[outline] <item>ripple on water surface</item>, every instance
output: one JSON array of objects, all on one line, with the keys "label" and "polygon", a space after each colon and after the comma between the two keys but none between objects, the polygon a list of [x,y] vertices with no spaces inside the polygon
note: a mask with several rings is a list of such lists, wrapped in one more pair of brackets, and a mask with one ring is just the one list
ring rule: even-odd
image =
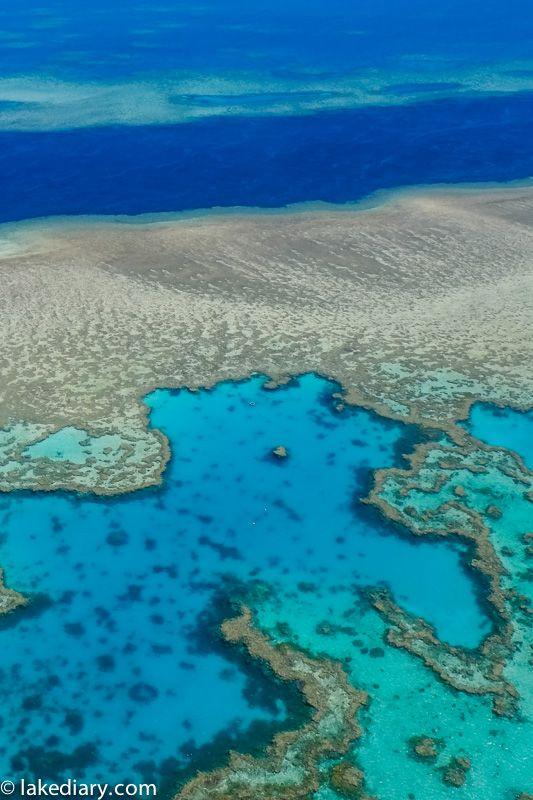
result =
[{"label": "ripple on water surface", "polygon": [[[265,679],[264,692],[249,692],[246,671],[217,648],[198,647],[198,619],[228,574],[239,580],[262,579],[289,597],[312,590],[326,602],[342,587],[358,587],[385,581],[404,607],[434,623],[440,636],[458,645],[476,646],[488,628],[471,576],[464,570],[465,552],[450,542],[409,541],[358,501],[369,489],[372,469],[396,464],[413,431],[361,409],[335,410],[331,395],[338,387],[311,374],[275,391],[264,390],[262,377],[197,393],[158,390],[147,397],[152,423],[169,435],[173,454],[163,488],[116,499],[94,499],[63,494],[18,494],[2,498],[2,560],[9,586],[40,597],[1,631],[0,682],[3,733],[0,748],[0,769],[11,776],[27,772],[52,777],[76,775],[108,781],[151,777],[157,780],[191,761],[195,748],[207,745],[221,730],[237,737],[254,721],[283,723],[290,698]],[[278,445],[287,449],[285,459],[271,454]]]}]

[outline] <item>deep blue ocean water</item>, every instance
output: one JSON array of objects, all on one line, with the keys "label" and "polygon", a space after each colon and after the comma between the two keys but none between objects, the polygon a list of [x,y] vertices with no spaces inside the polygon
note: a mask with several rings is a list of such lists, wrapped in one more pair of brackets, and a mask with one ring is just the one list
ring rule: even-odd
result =
[{"label": "deep blue ocean water", "polygon": [[[330,394],[338,387],[310,374],[277,391],[264,390],[262,377],[195,393],[159,390],[147,397],[152,423],[169,436],[173,454],[161,488],[107,501],[63,494],[15,494],[1,499],[2,542],[0,556],[8,583],[33,597],[33,602],[14,616],[0,633],[0,705],[1,711],[0,772],[14,778],[25,773],[50,777],[82,777],[109,781],[163,778],[216,757],[216,745],[208,745],[215,736],[232,737],[241,748],[255,738],[246,732],[253,722],[283,723],[290,703],[278,686],[257,676],[248,684],[246,670],[206,627],[204,617],[215,597],[230,593],[228,582],[264,581],[276,591],[293,594],[310,591],[327,602],[342,588],[351,587],[355,604],[358,588],[385,582],[400,602],[435,625],[441,636],[456,644],[475,646],[489,628],[472,575],[465,570],[466,552],[447,542],[415,541],[381,520],[377,512],[359,503],[370,486],[372,469],[397,463],[414,442],[414,430],[363,410],[336,411]],[[290,452],[286,461],[273,458],[271,450],[282,443]]]},{"label": "deep blue ocean water", "polygon": [[61,214],[129,214],[229,206],[278,207],[301,201],[347,202],[359,199],[376,190],[408,185],[520,179],[533,176],[533,150],[529,142],[533,123],[533,93],[513,96],[442,100],[403,106],[369,108],[304,116],[218,118],[171,126],[107,127],[55,132],[0,132],[0,221]]},{"label": "deep blue ocean water", "polygon": [[[44,132],[35,127],[25,131],[0,129],[0,221],[60,214],[131,214],[236,205],[274,207],[301,201],[353,202],[378,189],[437,182],[494,181],[532,177],[533,171],[530,133],[533,123],[533,96],[527,93],[461,96],[462,74],[474,69],[482,76],[498,67],[499,73],[533,78],[533,15],[528,1],[475,0],[430,4],[421,0],[318,0],[275,2],[234,0],[146,4],[143,0],[86,3],[57,0],[22,0],[18,4],[0,0],[0,77],[0,109],[39,107],[40,95],[32,94],[34,84],[73,86],[144,82],[150,86],[165,86],[177,76],[192,76],[196,89],[188,89],[187,102],[194,105],[239,104],[239,80],[251,80],[256,88],[243,90],[252,106],[272,89],[271,80],[288,81],[292,92],[310,95],[309,80],[324,79],[330,87],[363,70],[378,71],[386,82],[378,94],[387,102],[398,92],[423,92],[420,102],[400,106],[372,105],[355,110],[315,113],[304,116],[216,117],[190,124],[117,126]],[[27,85],[29,94],[11,95],[12,80]],[[233,88],[227,96],[212,81],[230,81]],[[58,115],[71,90],[59,90]],[[442,90],[452,93],[447,99],[427,99]],[[53,106],[46,119],[53,124]]]},{"label": "deep blue ocean water", "polygon": [[444,4],[431,4],[421,0],[303,0],[221,0],[164,0],[149,4],[141,0],[94,0],[90,4],[63,0],[20,0],[16,3],[0,0],[0,16],[3,46],[0,52],[0,68],[3,76],[36,74],[103,80],[182,69],[214,72],[222,76],[237,70],[261,70],[263,74],[312,71],[340,77],[359,67],[386,67],[404,60],[436,60],[436,71],[445,63],[486,67],[494,60],[511,61],[531,58],[533,38],[533,21],[529,0],[449,0]]}]

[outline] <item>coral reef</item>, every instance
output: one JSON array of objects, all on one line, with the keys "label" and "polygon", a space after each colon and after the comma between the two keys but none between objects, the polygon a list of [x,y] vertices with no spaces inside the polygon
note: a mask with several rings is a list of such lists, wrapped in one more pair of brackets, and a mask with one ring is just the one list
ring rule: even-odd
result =
[{"label": "coral reef", "polygon": [[[311,720],[301,728],[277,734],[264,757],[259,759],[231,752],[228,766],[212,772],[200,773],[182,788],[176,796],[176,800],[254,800],[260,796],[263,800],[303,800],[320,787],[319,768],[323,758],[343,755],[362,733],[355,714],[368,702],[366,694],[350,686],[342,668],[338,663],[325,659],[313,658],[286,644],[275,645],[253,625],[251,610],[244,607],[240,616],[226,621],[221,626],[223,635],[227,641],[245,647],[251,657],[262,660],[278,676],[287,681],[297,681],[304,699],[314,710]],[[353,767],[342,766],[332,769],[332,780],[357,788],[358,793],[351,796],[363,798],[363,776]]]},{"label": "coral reef", "polygon": [[[239,213],[125,220],[50,220],[5,227],[0,262],[0,426],[13,440],[5,449],[0,435],[0,490],[62,488],[115,494],[158,483],[168,458],[168,443],[149,425],[141,398],[155,387],[208,387],[259,372],[270,377],[269,388],[286,381],[288,375],[316,372],[334,379],[344,389],[338,407],[348,402],[376,410],[383,415],[450,432],[477,399],[526,408],[533,394],[531,339],[523,334],[531,325],[532,187],[499,189],[410,191],[397,194],[371,209],[302,209],[275,213]],[[83,459],[57,459],[47,446],[28,451],[27,446],[75,429],[89,439]],[[103,453],[102,437],[112,437],[111,452]]]},{"label": "coral reef", "polygon": [[493,703],[495,712],[502,715],[512,715],[516,709],[517,689],[502,676],[504,660],[508,653],[508,649],[499,637],[487,637],[478,651],[468,651],[461,648],[451,646],[439,640],[431,626],[423,620],[410,615],[394,603],[385,589],[376,589],[368,592],[371,603],[391,626],[386,635],[388,644],[403,649],[420,658],[443,680],[455,689],[472,694],[488,694],[493,696]]},{"label": "coral reef", "polygon": [[[494,711],[501,715],[511,715],[516,711],[520,688],[526,689],[525,671],[530,652],[530,598],[522,592],[523,560],[519,549],[525,542],[523,527],[530,511],[533,476],[518,457],[511,452],[483,445],[465,434],[461,443],[448,440],[419,446],[411,457],[409,469],[388,469],[377,472],[374,487],[368,499],[389,518],[408,528],[414,535],[453,536],[467,541],[471,554],[471,564],[486,586],[486,602],[493,619],[493,630],[476,650],[469,651],[441,642],[426,621],[414,618],[395,604],[384,589],[369,591],[370,602],[392,626],[387,633],[387,641],[394,646],[405,649],[420,658],[446,682],[456,689],[470,693],[492,695]],[[506,676],[506,667],[513,662],[513,682]],[[524,679],[523,687],[515,686],[521,675]]]},{"label": "coral reef", "polygon": [[[154,469],[154,457],[161,458],[163,466],[168,460],[170,453],[166,439],[160,432],[141,432],[129,430],[126,421],[119,432],[108,434],[104,425],[102,435],[91,435],[84,431],[71,426],[54,431],[53,426],[17,422],[0,431],[0,491],[12,488],[53,491],[67,486],[72,490],[100,495],[113,495],[128,491],[134,481],[137,489],[160,482],[161,469]],[[112,421],[108,421],[109,431],[114,429]]]},{"label": "coral reef", "polygon": [[456,787],[460,787],[464,785],[468,773],[471,768],[471,763],[469,759],[463,756],[453,756],[450,760],[443,768],[442,772],[443,780],[448,785]]},{"label": "coral reef", "polygon": [[27,600],[18,592],[5,586],[4,581],[3,570],[0,568],[0,615],[8,614],[16,609],[16,608],[26,604]]}]

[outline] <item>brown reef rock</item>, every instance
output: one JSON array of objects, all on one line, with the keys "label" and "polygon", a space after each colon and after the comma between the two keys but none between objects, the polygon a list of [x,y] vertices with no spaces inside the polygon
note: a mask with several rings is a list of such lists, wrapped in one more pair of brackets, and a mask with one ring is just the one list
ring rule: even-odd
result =
[{"label": "brown reef rock", "polygon": [[464,785],[468,773],[471,768],[471,763],[468,758],[461,756],[454,756],[444,768],[442,773],[444,782],[450,786],[459,787]]},{"label": "brown reef rock", "polygon": [[4,579],[3,570],[0,568],[0,614],[7,614],[15,610],[16,608],[26,604],[27,600],[20,593],[5,586]]},{"label": "brown reef rock", "polygon": [[434,761],[436,758],[442,745],[442,741],[426,735],[418,735],[412,737],[409,741],[410,749],[414,757],[423,761]]}]

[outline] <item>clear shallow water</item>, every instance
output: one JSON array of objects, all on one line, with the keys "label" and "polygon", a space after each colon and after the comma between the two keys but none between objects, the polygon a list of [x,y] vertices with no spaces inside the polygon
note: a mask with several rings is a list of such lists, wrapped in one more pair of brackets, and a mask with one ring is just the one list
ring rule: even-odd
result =
[{"label": "clear shallow water", "polygon": [[[283,722],[290,699],[268,681],[263,691],[256,674],[251,695],[246,689],[246,672],[219,651],[197,619],[223,585],[222,574],[246,581],[260,579],[273,586],[279,597],[312,599],[318,609],[304,624],[317,624],[336,597],[357,599],[356,587],[386,581],[401,604],[435,624],[440,635],[452,642],[473,647],[489,628],[460,549],[446,542],[410,541],[357,501],[367,490],[373,468],[394,464],[402,450],[411,450],[413,431],[362,410],[334,411],[330,396],[335,386],[311,374],[285,388],[267,392],[260,377],[198,393],[157,391],[147,397],[152,423],[168,435],[173,453],[163,488],[120,499],[97,500],[63,495],[13,495],[2,498],[2,544],[0,557],[9,586],[42,597],[17,615],[17,623],[0,631],[1,771],[12,776],[25,772],[113,780],[151,777],[161,781],[165,771],[174,774],[193,759],[195,747],[201,747],[222,731],[243,732],[253,720]],[[272,447],[287,446],[290,457],[279,461],[271,456]]]}]

